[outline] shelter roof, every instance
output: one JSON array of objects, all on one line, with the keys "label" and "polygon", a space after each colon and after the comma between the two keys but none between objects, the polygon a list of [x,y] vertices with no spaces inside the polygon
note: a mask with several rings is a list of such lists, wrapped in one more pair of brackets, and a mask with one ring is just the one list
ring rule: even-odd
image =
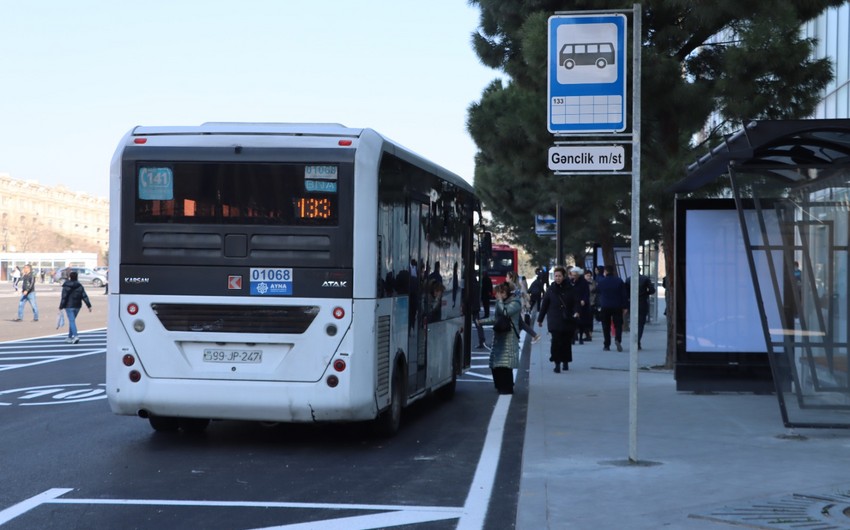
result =
[{"label": "shelter roof", "polygon": [[673,192],[692,192],[715,181],[733,167],[737,171],[755,171],[768,172],[778,177],[792,181],[809,180],[809,169],[830,166],[850,164],[850,119],[813,119],[809,120],[757,120],[745,125],[743,129],[729,136],[720,144],[687,168],[687,176],[672,187]]}]

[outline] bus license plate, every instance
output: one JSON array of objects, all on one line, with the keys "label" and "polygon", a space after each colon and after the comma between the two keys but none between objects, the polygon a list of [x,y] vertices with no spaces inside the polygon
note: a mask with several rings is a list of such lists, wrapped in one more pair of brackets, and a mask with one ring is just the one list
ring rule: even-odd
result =
[{"label": "bus license plate", "polygon": [[240,363],[262,363],[262,350],[247,350],[225,349],[205,349],[203,353],[204,362]]}]

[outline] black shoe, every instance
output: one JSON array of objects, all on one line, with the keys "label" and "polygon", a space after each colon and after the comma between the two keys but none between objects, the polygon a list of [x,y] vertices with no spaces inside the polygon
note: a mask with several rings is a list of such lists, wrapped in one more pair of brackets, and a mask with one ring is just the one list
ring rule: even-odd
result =
[{"label": "black shoe", "polygon": [[38,319],[36,318],[32,320],[34,321],[32,322],[38,322]]},{"label": "black shoe", "polygon": [[610,347],[608,346],[603,346],[603,351],[610,351]]},{"label": "black shoe", "polygon": [[582,339],[579,340],[579,345],[583,345],[584,344],[584,340]]},{"label": "black shoe", "polygon": [[639,342],[638,346],[638,350],[642,350],[642,346],[640,342]]},{"label": "black shoe", "polygon": [[568,371],[569,369],[568,363],[563,363],[563,369],[564,371]]},{"label": "black shoe", "polygon": [[556,364],[554,370],[555,373],[561,373],[561,369],[559,364]]},{"label": "black shoe", "polygon": [[616,347],[618,352],[622,352],[623,350],[622,346],[620,342],[616,342]]},{"label": "black shoe", "polygon": [[552,356],[550,354],[549,361],[550,362],[554,362],[554,360]]}]

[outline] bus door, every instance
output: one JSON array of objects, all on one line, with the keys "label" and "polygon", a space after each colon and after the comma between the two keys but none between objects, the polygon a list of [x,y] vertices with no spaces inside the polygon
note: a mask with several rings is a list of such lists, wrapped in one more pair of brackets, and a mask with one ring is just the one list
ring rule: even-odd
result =
[{"label": "bus door", "polygon": [[[411,270],[409,302],[410,319],[409,323],[408,364],[408,394],[414,394],[423,389],[426,383],[427,353],[427,324],[425,306],[427,299],[425,282],[427,278],[424,270],[427,251],[426,235],[429,212],[429,205],[416,201],[411,200],[409,229],[410,243],[410,256]],[[415,276],[413,264],[415,259]]]}]

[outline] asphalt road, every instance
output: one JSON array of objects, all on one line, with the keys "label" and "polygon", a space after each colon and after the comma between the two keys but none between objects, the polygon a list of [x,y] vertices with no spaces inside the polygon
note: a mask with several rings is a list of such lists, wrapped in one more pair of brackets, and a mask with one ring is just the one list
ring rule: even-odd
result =
[{"label": "asphalt road", "polygon": [[[267,425],[230,421],[213,422],[202,435],[156,433],[141,418],[112,415],[103,392],[105,331],[84,332],[80,345],[66,345],[59,336],[0,343],[0,492],[0,525],[3,529],[178,528],[348,528],[448,529],[453,528],[514,528],[527,402],[527,370],[520,370],[515,395],[498,397],[490,381],[485,358],[478,354],[472,371],[461,379],[452,402],[429,400],[406,410],[402,430],[392,439],[375,438],[366,425]],[[505,434],[491,432],[502,410]]]}]

